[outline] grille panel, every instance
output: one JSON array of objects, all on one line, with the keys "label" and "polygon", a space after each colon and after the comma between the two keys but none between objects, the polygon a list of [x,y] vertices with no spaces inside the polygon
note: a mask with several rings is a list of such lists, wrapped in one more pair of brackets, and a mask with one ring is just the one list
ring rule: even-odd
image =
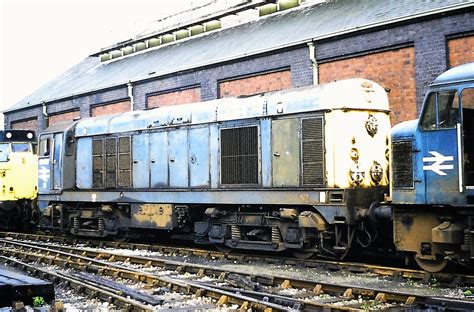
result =
[{"label": "grille panel", "polygon": [[92,150],[93,158],[93,188],[114,188],[118,187],[125,188],[129,188],[131,183],[131,172],[130,137],[110,138],[102,138],[93,140],[93,146]]},{"label": "grille panel", "polygon": [[393,162],[392,160],[393,172],[393,183],[394,187],[405,187],[412,188],[414,187],[413,174],[413,142],[408,140],[399,140],[392,142],[392,154]]},{"label": "grille panel", "polygon": [[324,169],[324,161],[323,118],[321,117],[302,119],[302,174],[302,185],[308,185],[323,186],[325,178]]},{"label": "grille panel", "polygon": [[106,158],[105,161],[106,165],[105,186],[107,188],[116,188],[116,181],[117,159],[117,138],[107,138],[105,141]]},{"label": "grille panel", "polygon": [[103,140],[101,139],[100,139],[93,140],[92,152],[93,154],[93,188],[103,188],[104,184],[104,175],[103,177],[104,170],[103,145]]},{"label": "grille panel", "polygon": [[118,177],[117,186],[121,188],[130,188],[131,184],[131,141],[130,137],[119,137],[118,166]]},{"label": "grille panel", "polygon": [[258,184],[258,126],[228,129],[221,129],[221,184]]}]

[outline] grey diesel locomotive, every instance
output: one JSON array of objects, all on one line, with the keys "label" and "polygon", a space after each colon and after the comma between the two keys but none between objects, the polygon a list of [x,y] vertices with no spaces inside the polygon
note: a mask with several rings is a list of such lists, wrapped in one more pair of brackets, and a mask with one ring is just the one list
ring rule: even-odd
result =
[{"label": "grey diesel locomotive", "polygon": [[225,98],[211,101],[91,118],[54,125],[43,132],[39,142],[39,204],[43,214],[39,227],[90,237],[130,237],[153,234],[187,235],[198,242],[214,244],[221,248],[231,248],[279,251],[289,250],[302,257],[316,253],[342,259],[353,245],[367,246],[377,239],[375,219],[385,211],[371,204],[384,201],[389,185],[390,124],[387,94],[380,85],[365,79],[349,79],[322,85],[299,88],[243,98]]}]

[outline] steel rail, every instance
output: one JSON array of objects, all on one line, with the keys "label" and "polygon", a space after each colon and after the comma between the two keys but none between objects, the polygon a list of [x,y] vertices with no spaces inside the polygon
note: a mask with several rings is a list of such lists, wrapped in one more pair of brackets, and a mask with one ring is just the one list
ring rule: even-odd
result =
[{"label": "steel rail", "polygon": [[[158,282],[155,275],[135,271],[125,270],[110,267],[99,266],[79,261],[73,261],[71,257],[60,259],[53,252],[48,255],[33,255],[27,251],[14,251],[4,248],[0,248],[3,253],[10,254],[14,256],[32,260],[38,260],[51,265],[58,265],[64,267],[77,269],[82,271],[89,270],[93,272],[105,275],[143,282],[153,286],[166,286],[173,290],[186,293],[192,292],[199,296],[206,296],[217,299],[218,297],[218,304],[233,303],[242,303],[234,299],[236,293],[243,298],[252,298],[252,301],[257,301],[263,304],[263,306],[256,306],[246,300],[241,304],[241,308],[253,308],[257,310],[270,311],[296,310],[313,311],[362,311],[352,306],[345,306],[334,304],[351,300],[353,296],[351,289],[347,290],[344,294],[335,296],[322,302],[312,301],[305,301],[301,299],[295,299],[284,296],[240,289],[241,288],[235,288],[210,285],[200,282],[194,282],[179,280],[170,281],[168,278],[161,277]],[[324,293],[324,289],[317,289],[317,292],[312,292],[312,297]],[[382,296],[379,296],[379,300],[386,299]],[[281,304],[288,305],[282,308]],[[28,249],[33,250],[33,248],[28,247]]]},{"label": "steel rail", "polygon": [[7,237],[32,240],[37,241],[45,241],[56,242],[66,244],[86,244],[91,247],[104,248],[108,247],[113,248],[134,249],[160,252],[166,254],[189,255],[226,260],[234,260],[242,262],[259,262],[275,264],[297,265],[301,267],[316,268],[323,270],[344,270],[353,273],[370,273],[390,277],[424,281],[428,282],[433,279],[439,282],[456,285],[474,286],[474,275],[470,275],[454,273],[432,273],[420,270],[396,267],[391,267],[362,263],[346,262],[322,259],[309,259],[305,260],[285,257],[264,255],[255,255],[231,253],[227,253],[211,250],[185,247],[179,246],[157,245],[97,240],[85,240],[71,237],[7,232],[0,232],[0,237]]},{"label": "steel rail", "polygon": [[105,301],[114,303],[121,307],[125,308],[126,310],[139,311],[150,311],[152,310],[150,306],[141,303],[137,301],[120,295],[120,293],[102,285],[97,285],[95,286],[72,277],[56,272],[40,268],[18,260],[1,255],[0,259],[9,264],[22,267],[26,271],[33,273],[35,275],[39,275],[44,278],[47,278],[53,281],[61,280],[73,285],[77,288],[88,291],[91,295],[102,299]]},{"label": "steel rail", "polygon": [[[465,300],[421,296],[415,297],[409,294],[343,285],[334,285],[330,283],[315,282],[284,277],[260,275],[256,276],[242,272],[218,269],[207,266],[192,264],[176,261],[124,255],[109,252],[88,250],[66,246],[53,246],[43,243],[50,248],[41,247],[26,243],[0,239],[3,244],[15,244],[27,249],[40,249],[51,255],[62,254],[68,256],[67,261],[71,261],[71,255],[80,260],[74,265],[83,270],[85,264],[94,262],[106,265],[94,269],[99,273],[145,281],[153,284],[170,283],[166,278],[156,281],[156,276],[143,273],[138,270],[132,270],[123,266],[109,263],[119,261],[147,266],[159,267],[165,269],[172,269],[180,273],[190,273],[218,277],[222,280],[227,278],[234,274],[247,278],[253,282],[268,286],[290,287],[300,289],[311,289],[315,296],[324,293],[339,297],[339,301],[360,297],[369,298],[383,302],[396,302],[402,306],[417,304],[428,304],[433,306],[437,303],[449,301],[449,306],[463,306],[469,309],[474,308],[474,302]],[[307,310],[319,310],[329,309],[346,310],[347,307],[333,305],[326,303],[290,299],[286,297],[268,293],[252,292],[240,289],[232,289],[225,287],[207,286],[200,282],[192,282],[186,281],[185,285],[188,292],[190,287],[194,287],[198,293],[204,289],[208,292],[214,292],[219,289],[220,299],[227,297],[233,292],[238,292],[258,299],[258,303],[267,302],[269,297],[275,302],[283,302],[294,307],[300,306]],[[231,291],[225,294],[221,291]]]},{"label": "steel rail", "polygon": [[[25,248],[42,250],[52,254],[60,253],[69,257],[73,254],[79,259],[90,262],[92,258],[96,263],[105,264],[115,261],[119,261],[133,263],[148,266],[160,267],[167,269],[173,269],[178,271],[204,275],[205,274],[215,277],[225,278],[231,274],[242,276],[255,282],[270,286],[283,286],[287,288],[291,287],[299,289],[308,289],[313,290],[314,295],[318,295],[324,292],[345,300],[360,296],[373,299],[383,298],[383,301],[394,301],[403,305],[410,305],[416,303],[416,298],[410,294],[390,292],[384,292],[374,289],[357,287],[345,285],[335,285],[331,283],[324,283],[284,277],[248,274],[243,272],[218,269],[202,265],[189,264],[182,262],[175,261],[154,259],[143,257],[135,257],[119,255],[112,253],[99,252],[77,248],[61,246],[51,246],[51,244],[45,244],[48,248],[20,242],[15,242],[0,239],[0,242],[4,244],[14,244]],[[312,302],[304,302],[300,301],[299,304],[308,308],[314,309],[326,307],[335,308],[330,304],[324,304]],[[123,270],[127,270],[127,268],[121,265],[112,265],[116,268]],[[103,261],[104,255],[108,255],[106,261]],[[137,273],[141,272],[138,270],[133,270]],[[270,296],[270,294],[264,294],[263,296]]]},{"label": "steel rail", "polygon": [[[31,258],[35,258],[48,264],[58,264],[69,267],[74,267],[83,270],[90,268],[97,273],[106,274],[116,277],[120,277],[136,281],[146,282],[153,285],[162,286],[170,286],[174,290],[179,290],[185,293],[193,293],[200,296],[206,296],[218,300],[222,303],[231,303],[249,307],[261,311],[272,309],[278,311],[285,311],[291,309],[288,307],[232,292],[186,280],[179,279],[160,276],[143,272],[120,265],[115,264],[105,261],[62,251],[9,240],[0,239],[0,242],[6,245],[21,246],[27,252],[20,252],[1,247],[0,250],[5,254],[11,254],[14,256],[21,256],[26,259]],[[47,256],[33,255],[32,252],[38,250],[47,253]]]}]

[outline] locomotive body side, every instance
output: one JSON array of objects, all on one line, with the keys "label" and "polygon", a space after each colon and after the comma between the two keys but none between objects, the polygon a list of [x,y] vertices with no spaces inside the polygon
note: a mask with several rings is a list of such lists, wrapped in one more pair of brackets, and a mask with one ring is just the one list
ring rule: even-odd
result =
[{"label": "locomotive body side", "polygon": [[[244,98],[229,98],[206,102],[81,120],[57,129],[47,129],[40,139],[40,146],[51,146],[50,151],[40,150],[40,170],[50,170],[50,179],[41,181],[39,200],[45,217],[41,227],[66,231],[77,235],[103,237],[108,236],[151,234],[159,230],[178,235],[187,235],[200,243],[211,243],[224,247],[278,251],[288,249],[310,253],[317,252],[336,257],[343,257],[355,242],[371,243],[370,234],[361,221],[368,216],[371,203],[382,201],[388,187],[388,150],[390,143],[390,126],[387,96],[382,87],[368,80],[352,79],[333,83]],[[356,232],[364,236],[357,239]]]},{"label": "locomotive body side", "polygon": [[10,230],[26,230],[30,228],[32,222],[38,218],[38,213],[35,208],[35,201],[37,194],[37,157],[34,150],[35,136],[34,131],[24,130],[5,130],[0,132],[0,228]]},{"label": "locomotive body side", "polygon": [[474,256],[474,199],[474,152],[473,148],[474,128],[474,62],[453,68],[439,76],[429,88],[419,120],[402,123],[394,127],[392,134],[393,167],[393,206],[394,240],[397,250],[411,253],[422,268],[428,271],[438,271],[443,269],[449,261],[469,262]]}]

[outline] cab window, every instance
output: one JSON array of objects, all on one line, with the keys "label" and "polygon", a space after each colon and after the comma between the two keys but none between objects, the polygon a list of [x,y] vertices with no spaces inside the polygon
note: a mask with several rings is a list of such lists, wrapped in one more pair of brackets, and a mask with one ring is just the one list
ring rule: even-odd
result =
[{"label": "cab window", "polygon": [[10,150],[9,143],[0,143],[0,162],[5,162],[9,160],[9,154]]},{"label": "cab window", "polygon": [[456,90],[450,90],[446,91],[442,91],[429,94],[425,105],[421,123],[421,129],[426,130],[446,129],[455,128],[459,120],[459,98]]},{"label": "cab window", "polygon": [[48,156],[50,155],[51,143],[49,138],[45,139],[43,139],[40,141],[39,148],[39,156]]},{"label": "cab window", "polygon": [[28,143],[12,143],[11,146],[12,152],[30,152],[30,144]]}]

